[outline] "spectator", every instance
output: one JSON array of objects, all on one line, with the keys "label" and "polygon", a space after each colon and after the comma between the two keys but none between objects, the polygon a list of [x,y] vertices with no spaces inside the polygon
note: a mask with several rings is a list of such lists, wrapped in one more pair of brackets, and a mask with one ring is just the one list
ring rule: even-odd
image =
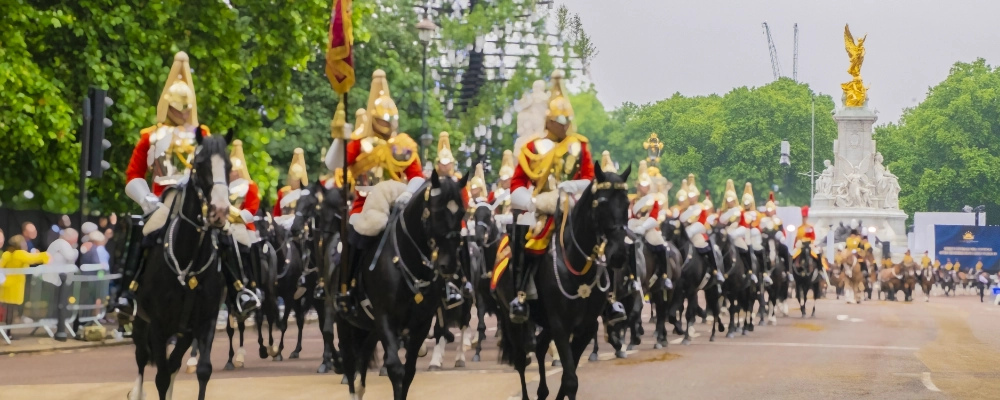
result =
[{"label": "spectator", "polygon": [[55,225],[52,225],[50,229],[44,235],[42,242],[40,242],[38,247],[48,249],[51,244],[60,238],[62,231],[70,227],[71,223],[70,219],[68,215],[63,215]]},{"label": "spectator", "polygon": [[[48,263],[49,258],[47,253],[29,253],[27,250],[27,241],[22,235],[14,235],[7,244],[5,251],[0,258],[0,264],[5,269],[27,268],[31,265]],[[23,304],[26,279],[24,275],[13,275],[6,278],[6,280],[0,287],[0,303],[16,306],[18,308]],[[13,324],[14,320],[14,312],[8,305],[7,315],[6,319],[8,324]]]},{"label": "spectator", "polygon": [[30,222],[24,222],[21,227],[22,227],[21,235],[26,245],[26,251],[31,252],[37,252],[36,247],[35,249],[34,241],[37,237],[37,230],[34,224]]},{"label": "spectator", "polygon": [[[4,233],[2,229],[0,229],[0,255],[2,255],[3,251],[3,247],[5,242],[5,238]],[[4,266],[3,261],[0,261],[0,284],[1,286],[4,282],[6,278],[4,274],[3,275],[3,270]]]},{"label": "spectator", "polygon": [[[82,253],[81,264],[100,264],[101,268],[94,270],[87,270],[81,273],[84,275],[92,275],[101,276],[108,272],[109,267],[110,255],[105,249],[106,239],[102,233],[98,231],[94,231],[88,235],[88,239],[81,251]],[[109,287],[106,285],[98,285],[95,295],[97,305],[102,305],[109,296]],[[95,310],[95,315],[100,312]]]},{"label": "spectator", "polygon": [[[71,228],[66,228],[61,231],[60,237],[52,242],[45,252],[49,254],[49,264],[56,265],[70,265],[75,264],[79,254],[77,248],[78,238],[78,234],[76,230]],[[58,274],[45,274],[42,280],[57,286],[61,285],[61,281]]]}]

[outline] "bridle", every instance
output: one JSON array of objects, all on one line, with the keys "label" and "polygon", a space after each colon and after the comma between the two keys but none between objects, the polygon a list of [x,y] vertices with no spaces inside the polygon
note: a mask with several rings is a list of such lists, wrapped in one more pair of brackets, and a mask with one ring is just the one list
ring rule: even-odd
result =
[{"label": "bridle", "polygon": [[[209,205],[203,190],[197,183],[197,163],[190,170],[191,180],[182,186],[180,196],[181,210],[177,213],[179,217],[172,220],[168,226],[164,246],[164,256],[166,263],[172,272],[177,275],[179,284],[183,286],[186,284],[190,289],[194,289],[198,284],[196,277],[205,271],[215,262],[219,261],[217,257],[218,243],[218,233],[221,228],[213,226],[209,223],[208,213]],[[205,248],[204,243],[205,238],[208,233],[212,243],[210,256],[200,268],[194,269],[194,262],[202,254],[197,252],[192,256],[185,267],[181,268],[174,251],[178,224],[182,221],[192,226],[199,235],[198,242],[198,250]],[[200,213],[193,220],[184,213],[183,204],[187,197],[187,191],[190,186],[194,187],[200,209]],[[169,215],[173,215],[174,207],[178,205],[178,200],[175,196]],[[212,188],[219,185],[228,186],[225,182],[213,181]]]},{"label": "bridle", "polygon": [[[586,258],[586,262],[583,268],[579,271],[573,268],[569,260],[569,254],[566,250],[565,239],[565,232],[573,232],[573,225],[572,210],[562,212],[562,220],[558,244],[562,254],[563,261],[568,271],[575,276],[581,276],[587,274],[595,262],[602,267],[606,267],[605,250],[608,241],[606,232],[602,232],[599,236],[599,242],[595,244],[590,253],[586,252],[580,245],[575,235],[570,235],[571,248]],[[607,190],[627,192],[628,188],[627,183],[623,182],[614,183],[610,182],[596,182],[591,184],[591,193],[596,196],[598,190]],[[593,212],[590,212],[591,226],[599,226],[596,212],[599,205],[609,201],[608,197],[594,198],[590,205]],[[612,228],[612,232],[619,229],[624,230],[624,226],[616,224]]]}]

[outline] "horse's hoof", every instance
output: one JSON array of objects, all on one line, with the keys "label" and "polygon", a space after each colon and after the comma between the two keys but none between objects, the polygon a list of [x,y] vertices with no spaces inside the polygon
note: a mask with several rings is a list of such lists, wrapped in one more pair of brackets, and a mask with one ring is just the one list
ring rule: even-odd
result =
[{"label": "horse's hoof", "polygon": [[742,331],[742,335],[745,336],[747,335],[748,331],[748,329],[744,328]]},{"label": "horse's hoof", "polygon": [[630,350],[628,351],[634,350],[635,346],[636,345],[629,343],[631,344],[627,345],[627,350]]},{"label": "horse's hoof", "polygon": [[277,345],[272,345],[268,350],[268,355],[272,357],[274,357],[280,354],[279,346]]},{"label": "horse's hoof", "polygon": [[265,359],[270,356],[266,347],[261,346],[259,349],[259,356],[261,359]]},{"label": "horse's hoof", "polygon": [[711,341],[709,342],[713,342],[715,341],[715,337],[713,336],[711,336],[709,340]]},{"label": "horse's hoof", "polygon": [[190,365],[188,365],[185,372],[188,374],[192,374],[195,373],[196,369],[196,366]]},{"label": "horse's hoof", "polygon": [[691,340],[687,338],[685,338],[681,341],[681,345],[687,346],[691,344]]},{"label": "horse's hoof", "polygon": [[615,353],[616,358],[618,358],[623,359],[627,357],[627,353],[624,351],[620,350]]},{"label": "horse's hoof", "polygon": [[380,368],[379,372],[379,376],[388,376],[388,372],[386,367],[384,366]]},{"label": "horse's hoof", "polygon": [[233,363],[231,362],[226,362],[228,363],[224,366],[224,370],[229,371],[231,371],[235,369],[235,367]]},{"label": "horse's hoof", "polygon": [[272,357],[273,361],[279,361],[279,362],[284,360],[283,356],[280,354],[278,354]]},{"label": "horse's hoof", "polygon": [[241,349],[238,349],[235,356],[233,360],[233,363],[236,368],[243,368],[245,363],[245,351],[243,348],[239,348]]},{"label": "horse's hoof", "polygon": [[662,345],[663,342],[659,342],[654,344],[654,349],[661,349],[665,347],[663,343]]},{"label": "horse's hoof", "polygon": [[[747,329],[749,332],[753,332],[754,330],[754,324],[753,326],[752,324],[748,326]],[[763,321],[761,321],[761,324],[763,324]]]},{"label": "horse's hoof", "polygon": [[593,362],[599,361],[598,360],[598,355],[595,353],[591,353],[591,354],[588,359],[588,361]]},{"label": "horse's hoof", "polygon": [[725,336],[728,338],[735,338],[735,332],[731,331]]},{"label": "horse's hoof", "polygon": [[562,365],[560,360],[553,360],[551,364],[552,367],[561,367]]},{"label": "horse's hoof", "polygon": [[428,371],[440,371],[442,370],[441,366],[435,365],[431,365],[428,367]]},{"label": "horse's hoof", "polygon": [[466,364],[464,360],[457,360],[455,363],[455,368],[465,368],[466,366]]},{"label": "horse's hoof", "polygon": [[473,354],[472,361],[475,362],[480,362],[481,360],[481,358],[479,354],[475,354],[474,356]]},{"label": "horse's hoof", "polygon": [[639,336],[644,335],[644,329],[641,324],[636,327],[636,332],[637,332]]},{"label": "horse's hoof", "polygon": [[343,385],[347,385],[349,383],[348,379],[345,374],[342,378],[341,384]]},{"label": "horse's hoof", "polygon": [[289,359],[298,359],[299,357],[299,352],[297,351],[295,351],[290,354]]}]

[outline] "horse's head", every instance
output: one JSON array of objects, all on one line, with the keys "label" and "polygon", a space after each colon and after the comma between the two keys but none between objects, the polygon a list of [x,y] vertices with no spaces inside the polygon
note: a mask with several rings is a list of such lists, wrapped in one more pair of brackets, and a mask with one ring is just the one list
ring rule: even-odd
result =
[{"label": "horse's head", "polygon": [[[227,143],[232,137],[232,130],[225,137],[217,136],[205,136],[200,127],[195,131],[197,146],[191,170],[191,182],[198,192],[201,205],[200,213],[212,227],[222,228],[228,219],[230,203],[228,186],[231,163],[226,150]],[[206,192],[210,196],[205,198]]]},{"label": "horse's head", "polygon": [[625,265],[626,249],[626,231],[628,216],[629,201],[626,182],[631,171],[631,165],[621,174],[602,171],[600,163],[595,162],[595,178],[584,192],[574,210],[579,210],[583,213],[586,229],[593,229],[599,237],[608,242],[604,252],[610,265],[617,267]]},{"label": "horse's head", "polygon": [[474,208],[471,213],[470,223],[468,227],[471,231],[473,239],[480,245],[487,243],[493,238],[490,234],[494,225],[493,216],[493,209],[489,204],[483,203],[478,203]]},{"label": "horse's head", "polygon": [[461,180],[457,181],[448,177],[439,176],[435,170],[428,181],[414,195],[406,207],[405,216],[419,216],[431,251],[431,259],[435,268],[446,274],[454,274],[458,267],[462,224],[465,213],[464,204],[461,193],[466,184],[468,177],[473,174],[465,174]]}]

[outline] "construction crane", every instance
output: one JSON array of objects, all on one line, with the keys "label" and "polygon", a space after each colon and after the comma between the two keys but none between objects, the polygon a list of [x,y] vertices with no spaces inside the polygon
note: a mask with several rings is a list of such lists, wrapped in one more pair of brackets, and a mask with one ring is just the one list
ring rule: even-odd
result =
[{"label": "construction crane", "polygon": [[797,82],[797,75],[798,53],[799,33],[798,26],[796,22],[794,25],[794,39],[793,62],[793,80]]},{"label": "construction crane", "polygon": [[767,38],[770,55],[772,70],[775,80],[780,79],[781,75],[780,68],[780,64],[778,58],[777,51],[771,35],[769,27],[766,21],[762,23],[762,25],[765,34]]}]

